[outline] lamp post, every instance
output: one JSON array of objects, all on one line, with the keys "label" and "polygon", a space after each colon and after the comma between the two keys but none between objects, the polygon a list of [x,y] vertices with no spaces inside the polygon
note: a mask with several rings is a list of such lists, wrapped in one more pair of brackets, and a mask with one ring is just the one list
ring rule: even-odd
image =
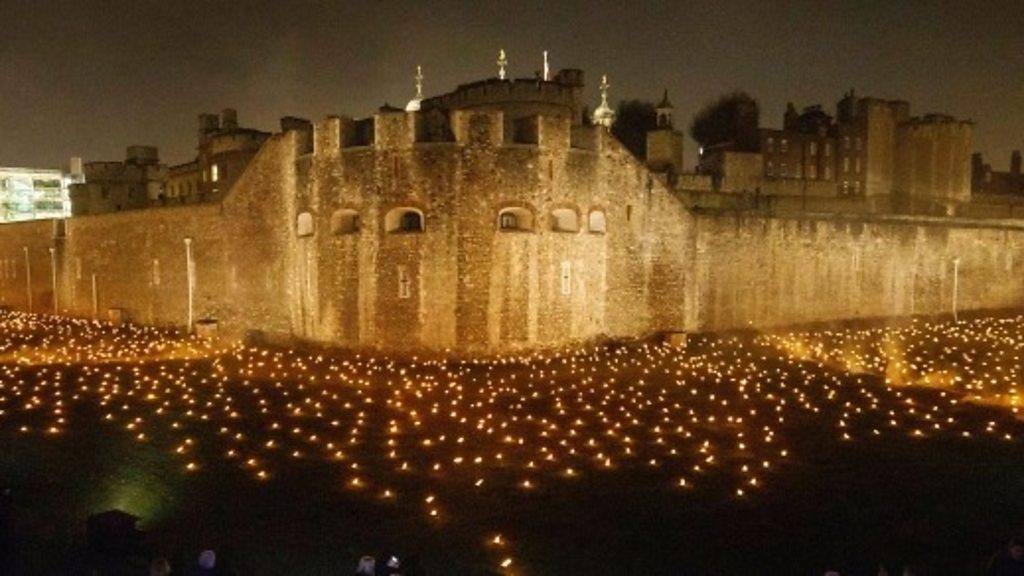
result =
[{"label": "lamp post", "polygon": [[93,318],[97,321],[99,318],[98,311],[99,305],[98,296],[97,277],[95,273],[91,273],[92,302]]},{"label": "lamp post", "polygon": [[26,275],[27,305],[28,312],[31,313],[33,308],[31,272],[29,253],[29,248],[26,246],[23,247],[25,261]]},{"label": "lamp post", "polygon": [[187,236],[184,240],[186,249],[187,281],[187,333],[191,334],[193,327],[194,284],[194,267],[192,251],[192,239]]},{"label": "lamp post", "polygon": [[58,294],[57,290],[58,286],[57,275],[57,268],[56,247],[50,247],[49,251],[51,259],[52,285],[53,313],[58,315]]},{"label": "lamp post", "polygon": [[958,308],[959,286],[959,272],[960,258],[956,256],[953,260],[954,277],[953,282],[953,301],[952,301],[954,321],[958,321]]}]

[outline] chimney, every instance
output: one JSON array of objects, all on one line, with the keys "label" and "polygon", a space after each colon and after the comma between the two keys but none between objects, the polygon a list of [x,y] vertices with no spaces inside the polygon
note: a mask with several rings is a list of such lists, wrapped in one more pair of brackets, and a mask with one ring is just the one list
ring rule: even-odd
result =
[{"label": "chimney", "polygon": [[154,165],[159,163],[158,148],[153,146],[137,145],[127,146],[126,157],[126,163],[138,165]]},{"label": "chimney", "polygon": [[79,177],[83,175],[83,163],[81,157],[71,157],[69,163],[69,175],[73,178]]},{"label": "chimney", "polygon": [[1022,162],[1021,150],[1014,150],[1011,155],[1010,166],[1010,172],[1017,175],[1021,174]]},{"label": "chimney", "polygon": [[219,120],[216,114],[203,113],[198,115],[198,131],[200,136],[219,130]]},{"label": "chimney", "polygon": [[221,113],[221,127],[225,130],[238,129],[237,114],[237,110],[230,108],[224,108]]},{"label": "chimney", "polygon": [[561,69],[554,76],[554,82],[566,86],[577,88],[582,88],[584,85],[584,74],[582,70],[576,69]]}]

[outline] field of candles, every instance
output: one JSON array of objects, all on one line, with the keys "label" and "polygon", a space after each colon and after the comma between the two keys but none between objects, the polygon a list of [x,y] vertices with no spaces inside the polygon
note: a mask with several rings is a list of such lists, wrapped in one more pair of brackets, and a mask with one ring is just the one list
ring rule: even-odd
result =
[{"label": "field of candles", "polygon": [[978,573],[995,550],[1024,527],[1024,427],[1019,414],[1024,375],[1024,317],[1014,315],[765,333],[693,336],[685,350],[644,341],[475,360],[392,358],[382,354],[218,344],[157,329],[0,311],[0,485],[10,488],[16,569],[29,573],[71,573],[93,561],[85,551],[85,520],[90,514],[115,509],[137,516],[146,543],[125,565],[147,567],[150,557],[167,556],[180,574],[203,549],[213,549],[236,574],[350,574],[362,555],[401,558],[404,574],[820,574],[830,568],[845,574],[877,574],[881,564],[893,575],[910,565],[920,574]]}]

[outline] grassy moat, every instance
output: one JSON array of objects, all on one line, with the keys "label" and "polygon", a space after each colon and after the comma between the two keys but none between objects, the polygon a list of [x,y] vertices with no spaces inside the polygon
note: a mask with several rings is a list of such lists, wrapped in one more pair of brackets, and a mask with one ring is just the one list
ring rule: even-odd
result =
[{"label": "grassy moat", "polygon": [[226,349],[152,329],[111,326],[3,312],[0,319],[0,483],[12,488],[15,574],[77,574],[100,561],[85,551],[85,518],[115,508],[139,516],[145,543],[132,558],[106,564],[105,574],[145,574],[150,558],[165,555],[180,575],[209,547],[237,574],[349,574],[361,555],[398,555],[407,574],[820,574],[830,568],[846,574],[876,574],[881,563],[894,575],[910,564],[917,574],[980,574],[991,555],[1024,526],[1024,428],[1018,414],[1024,375],[1024,316],[802,332],[696,338],[685,352],[649,343],[482,361],[398,362],[382,357],[239,347]]}]

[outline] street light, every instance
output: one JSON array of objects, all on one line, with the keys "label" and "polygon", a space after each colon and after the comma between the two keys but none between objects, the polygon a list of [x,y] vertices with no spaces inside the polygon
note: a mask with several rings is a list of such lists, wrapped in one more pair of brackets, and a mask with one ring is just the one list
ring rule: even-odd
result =
[{"label": "street light", "polygon": [[57,266],[56,247],[50,247],[49,251],[51,258],[52,284],[53,313],[58,315],[58,295]]},{"label": "street light", "polygon": [[953,290],[953,303],[952,301],[954,321],[958,321],[958,312],[959,272],[960,258],[956,256],[953,260],[954,275]]},{"label": "street light", "polygon": [[31,271],[29,253],[29,248],[25,245],[23,248],[25,261],[26,273],[27,306],[28,313],[31,313],[33,308],[31,274]]},{"label": "street light", "polygon": [[194,284],[194,265],[191,245],[193,239],[187,236],[184,240],[186,249],[187,281],[187,290],[188,294],[187,309],[187,333],[191,334],[193,327]]}]

